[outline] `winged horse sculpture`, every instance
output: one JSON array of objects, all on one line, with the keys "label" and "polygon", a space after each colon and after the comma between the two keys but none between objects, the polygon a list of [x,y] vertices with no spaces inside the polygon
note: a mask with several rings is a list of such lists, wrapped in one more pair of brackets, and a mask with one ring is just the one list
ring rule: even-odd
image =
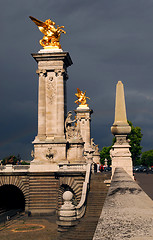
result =
[{"label": "winged horse sculpture", "polygon": [[59,42],[60,40],[61,33],[67,34],[66,33],[62,28],[64,28],[64,26],[59,27],[59,25],[58,24],[56,29],[55,26],[55,22],[54,22],[49,19],[44,22],[37,19],[31,16],[28,17],[37,25],[39,29],[44,35],[44,37],[39,41],[41,46],[43,46],[46,50],[46,48],[51,49],[61,49],[61,46]]}]

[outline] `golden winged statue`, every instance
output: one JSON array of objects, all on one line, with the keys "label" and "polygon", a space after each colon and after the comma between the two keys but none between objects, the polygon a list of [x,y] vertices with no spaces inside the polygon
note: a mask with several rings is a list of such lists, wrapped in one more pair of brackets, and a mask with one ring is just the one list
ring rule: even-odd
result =
[{"label": "golden winged statue", "polygon": [[86,92],[85,90],[84,94],[78,87],[77,89],[77,93],[75,94],[77,97],[79,99],[74,102],[78,104],[81,103],[80,106],[88,107],[88,104],[86,103],[86,99],[91,99],[89,97],[85,96]]},{"label": "golden winged statue", "polygon": [[59,42],[60,40],[61,33],[67,34],[66,33],[63,29],[60,29],[65,27],[63,26],[59,27],[59,25],[58,24],[56,29],[55,26],[55,22],[54,22],[49,19],[44,22],[37,19],[31,16],[28,17],[37,25],[39,29],[44,35],[43,39],[42,39],[39,41],[41,46],[42,46],[46,49],[61,49],[61,46]]}]

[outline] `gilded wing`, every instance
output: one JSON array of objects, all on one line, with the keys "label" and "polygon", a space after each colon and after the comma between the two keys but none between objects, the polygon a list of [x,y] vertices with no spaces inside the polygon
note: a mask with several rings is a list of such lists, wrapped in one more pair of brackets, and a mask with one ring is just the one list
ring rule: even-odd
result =
[{"label": "gilded wing", "polygon": [[79,98],[81,96],[81,92],[79,88],[77,88],[77,93],[75,95]]},{"label": "gilded wing", "polygon": [[43,22],[31,16],[28,17],[39,27],[44,27],[44,28],[48,26]]},{"label": "gilded wing", "polygon": [[81,91],[78,87],[77,90],[78,94],[81,94]]}]

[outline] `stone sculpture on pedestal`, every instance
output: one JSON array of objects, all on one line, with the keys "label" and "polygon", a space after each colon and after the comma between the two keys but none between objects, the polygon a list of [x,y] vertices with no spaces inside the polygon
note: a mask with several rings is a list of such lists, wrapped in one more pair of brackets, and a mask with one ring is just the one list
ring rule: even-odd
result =
[{"label": "stone sculpture on pedestal", "polygon": [[80,131],[76,123],[76,119],[74,120],[72,120],[72,113],[70,110],[67,115],[67,117],[65,123],[66,134],[67,146],[67,159],[69,163],[76,163],[85,162],[84,156],[83,155],[84,147],[84,143],[82,137],[80,133]]},{"label": "stone sculpture on pedestal", "polygon": [[77,96],[78,100],[75,101],[76,104],[80,103],[80,104],[75,111],[76,115],[78,129],[80,130],[81,135],[84,142],[84,155],[86,159],[86,162],[91,163],[95,162],[96,163],[100,161],[100,157],[99,150],[97,153],[97,149],[95,144],[93,144],[91,137],[91,114],[94,112],[88,106],[86,100],[91,98],[85,96],[86,92],[86,90],[84,93],[77,88],[77,92],[75,95]]},{"label": "stone sculpture on pedestal", "polygon": [[124,89],[123,85],[121,81],[118,81],[116,88],[116,96],[115,115],[115,120],[111,129],[112,134],[115,136],[116,140],[115,144],[112,147],[110,154],[112,161],[112,177],[113,175],[116,167],[121,167],[133,178],[132,160],[131,155],[129,148],[130,148],[129,142],[127,139],[127,135],[131,132],[131,128],[128,123],[127,120],[126,113],[125,100],[124,93]]},{"label": "stone sculpture on pedestal", "polygon": [[48,164],[61,162],[66,160],[66,154],[67,144],[65,134],[65,122],[67,110],[66,95],[66,82],[68,78],[67,72],[67,68],[73,64],[68,52],[63,52],[59,43],[60,36],[63,31],[58,25],[55,29],[55,24],[52,20],[47,20],[44,22],[38,20],[32,17],[29,17],[34,21],[38,27],[40,31],[44,33],[44,37],[40,42],[44,49],[41,49],[38,53],[32,54],[33,58],[37,61],[38,65],[39,84],[38,105],[38,133],[33,143],[34,145],[34,159],[31,164]]},{"label": "stone sculpture on pedestal", "polygon": [[67,112],[66,89],[66,83],[68,78],[67,69],[73,63],[68,52],[63,52],[63,51],[59,42],[61,33],[67,33],[60,28],[64,28],[64,26],[55,28],[55,23],[49,19],[44,22],[32,17],[29,18],[37,25],[39,29],[44,35],[43,39],[40,40],[40,44],[44,47],[37,53],[32,54],[33,58],[38,62],[38,70],[36,71],[39,76],[38,112],[38,133],[33,142],[34,147],[33,160],[30,164],[47,164],[70,163],[74,163],[93,162],[93,156],[97,157],[97,149],[91,145],[90,128],[91,115],[93,111],[89,108],[87,102],[85,101],[90,98],[85,96],[86,92],[83,92],[78,89],[76,94],[78,100],[75,102],[80,104],[76,111],[76,119],[72,121],[72,112]]}]

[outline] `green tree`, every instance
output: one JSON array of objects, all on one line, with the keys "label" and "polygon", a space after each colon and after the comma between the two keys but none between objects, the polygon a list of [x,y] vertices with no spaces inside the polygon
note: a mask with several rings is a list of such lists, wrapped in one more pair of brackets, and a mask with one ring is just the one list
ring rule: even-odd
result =
[{"label": "green tree", "polygon": [[21,159],[20,155],[18,153],[17,157],[14,155],[8,156],[10,157],[6,157],[2,160],[2,164],[4,165],[8,164],[17,165],[15,164],[20,163]]},{"label": "green tree", "polygon": [[30,163],[25,161],[23,161],[22,160],[21,165],[30,165]]},{"label": "green tree", "polygon": [[142,153],[141,157],[141,161],[143,165],[148,166],[148,167],[153,166],[153,150],[148,150],[150,151],[146,151]]},{"label": "green tree", "polygon": [[101,151],[100,152],[100,156],[101,160],[100,160],[102,164],[104,164],[104,160],[107,159],[109,167],[111,164],[110,151],[112,146],[108,146],[110,147],[103,147]]},{"label": "green tree", "polygon": [[136,166],[134,165],[139,165],[141,164],[141,160],[140,156],[142,152],[141,149],[142,151],[142,146],[139,144],[141,144],[142,136],[143,136],[141,132],[141,128],[136,126],[135,128],[132,123],[133,122],[128,121],[128,122],[131,127],[131,132],[128,136],[128,138],[130,141],[129,143],[131,147],[130,149],[132,157],[133,165]]}]

